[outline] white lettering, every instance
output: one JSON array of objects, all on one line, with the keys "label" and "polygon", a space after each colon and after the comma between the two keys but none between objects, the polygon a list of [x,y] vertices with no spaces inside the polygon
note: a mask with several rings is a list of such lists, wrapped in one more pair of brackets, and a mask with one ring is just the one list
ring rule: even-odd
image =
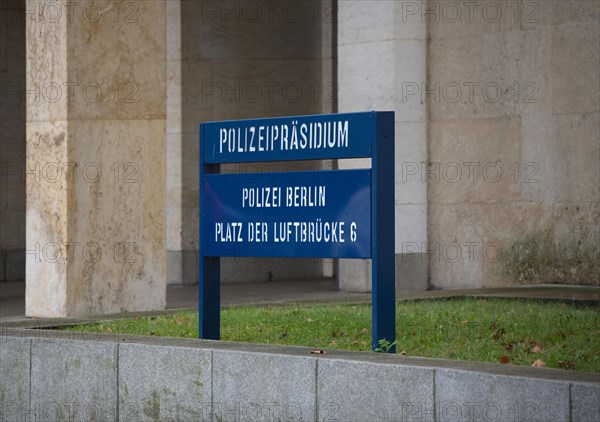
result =
[{"label": "white lettering", "polygon": [[250,126],[227,129],[223,128],[219,129],[219,153],[232,153],[265,152],[275,151],[277,145],[280,151],[299,150],[312,150],[328,148],[349,148],[349,120],[337,121],[300,123],[295,120],[288,124],[278,124],[258,126]]},{"label": "white lettering", "polygon": [[325,207],[326,199],[326,186],[321,185],[319,186],[288,186],[286,189],[286,207]]}]

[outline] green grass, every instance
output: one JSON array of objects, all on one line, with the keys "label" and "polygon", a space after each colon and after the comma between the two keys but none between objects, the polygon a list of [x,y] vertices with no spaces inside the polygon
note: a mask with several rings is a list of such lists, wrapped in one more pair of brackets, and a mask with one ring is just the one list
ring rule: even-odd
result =
[{"label": "green grass", "polygon": [[[529,365],[537,359],[544,361],[547,367],[593,372],[600,372],[600,314],[597,307],[584,307],[565,303],[516,300],[463,298],[459,299],[401,302],[397,304],[397,352],[412,356]],[[316,348],[370,351],[371,333],[371,305],[317,304],[302,306],[246,306],[223,309],[221,313],[222,339],[230,341],[307,346]],[[187,311],[169,315],[118,320],[89,325],[82,325],[66,328],[80,331],[105,332],[193,338],[197,337],[198,312]]]}]

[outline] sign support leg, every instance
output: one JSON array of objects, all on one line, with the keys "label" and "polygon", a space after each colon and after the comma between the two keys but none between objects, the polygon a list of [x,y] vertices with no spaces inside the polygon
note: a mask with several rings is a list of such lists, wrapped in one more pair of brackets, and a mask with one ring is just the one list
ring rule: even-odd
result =
[{"label": "sign support leg", "polygon": [[199,298],[199,307],[200,311],[199,318],[199,338],[206,339],[220,340],[220,257],[207,257],[201,256],[200,261],[199,269],[200,275]]},{"label": "sign support leg", "polygon": [[[372,279],[372,350],[382,349],[379,341],[384,340],[389,344],[394,343],[396,338],[395,277],[395,237],[394,217],[395,193],[394,170],[394,114],[390,112],[379,112],[374,114],[376,121],[372,138],[373,153],[372,158]],[[386,352],[396,353],[396,348],[393,344]]]},{"label": "sign support leg", "polygon": [[208,257],[204,255],[204,238],[205,234],[203,230],[204,210],[204,196],[205,174],[212,174],[220,172],[220,164],[215,164],[205,165],[204,156],[204,143],[206,140],[203,126],[201,124],[200,131],[200,152],[199,191],[200,204],[199,205],[200,212],[199,217],[199,264],[198,268],[199,282],[199,338],[216,340],[220,340],[220,257]]}]

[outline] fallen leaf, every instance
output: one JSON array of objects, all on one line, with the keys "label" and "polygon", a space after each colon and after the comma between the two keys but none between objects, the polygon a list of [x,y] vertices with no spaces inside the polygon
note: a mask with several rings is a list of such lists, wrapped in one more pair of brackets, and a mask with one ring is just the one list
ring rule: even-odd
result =
[{"label": "fallen leaf", "polygon": [[510,362],[510,358],[508,356],[504,355],[503,354],[500,358],[500,363],[503,364],[508,364]]},{"label": "fallen leaf", "polygon": [[558,361],[559,368],[564,369],[571,370],[575,369],[575,364],[573,361],[569,360],[565,361]]},{"label": "fallen leaf", "polygon": [[305,321],[309,322],[313,322],[313,319],[309,317],[305,319],[307,320]]},{"label": "fallen leaf", "polygon": [[542,351],[542,349],[540,345],[537,344],[533,347],[532,352],[535,353],[541,353]]},{"label": "fallen leaf", "polygon": [[540,359],[537,359],[532,365],[532,367],[544,367],[546,366],[545,362]]},{"label": "fallen leaf", "polygon": [[325,354],[325,351],[323,350],[317,349],[319,350],[313,350],[308,353],[312,354]]},{"label": "fallen leaf", "polygon": [[399,354],[402,356],[406,356],[407,353],[405,351],[401,351]]},{"label": "fallen leaf", "polygon": [[515,346],[514,342],[508,342],[503,344],[504,349],[508,351],[512,351],[513,350]]},{"label": "fallen leaf", "polygon": [[469,322],[469,320],[464,320],[463,319],[462,324],[468,324]]}]

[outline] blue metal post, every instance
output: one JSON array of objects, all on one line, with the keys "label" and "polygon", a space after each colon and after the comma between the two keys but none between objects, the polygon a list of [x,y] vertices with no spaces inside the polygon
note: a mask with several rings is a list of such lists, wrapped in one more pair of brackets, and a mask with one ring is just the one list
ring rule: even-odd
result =
[{"label": "blue metal post", "polygon": [[199,338],[220,340],[220,257],[204,257],[204,233],[203,229],[204,207],[204,174],[219,173],[221,167],[217,164],[205,165],[204,154],[204,127],[200,124],[200,143],[199,202],[200,200],[199,209],[199,279]]},{"label": "blue metal post", "polygon": [[[372,347],[375,351],[379,346],[379,340],[385,340],[392,344],[395,340],[395,245],[394,208],[395,198],[394,165],[395,124],[393,112],[377,112],[372,114],[375,121],[373,125],[372,144],[372,198],[371,203],[372,229]],[[396,353],[394,345],[387,352]]]}]

